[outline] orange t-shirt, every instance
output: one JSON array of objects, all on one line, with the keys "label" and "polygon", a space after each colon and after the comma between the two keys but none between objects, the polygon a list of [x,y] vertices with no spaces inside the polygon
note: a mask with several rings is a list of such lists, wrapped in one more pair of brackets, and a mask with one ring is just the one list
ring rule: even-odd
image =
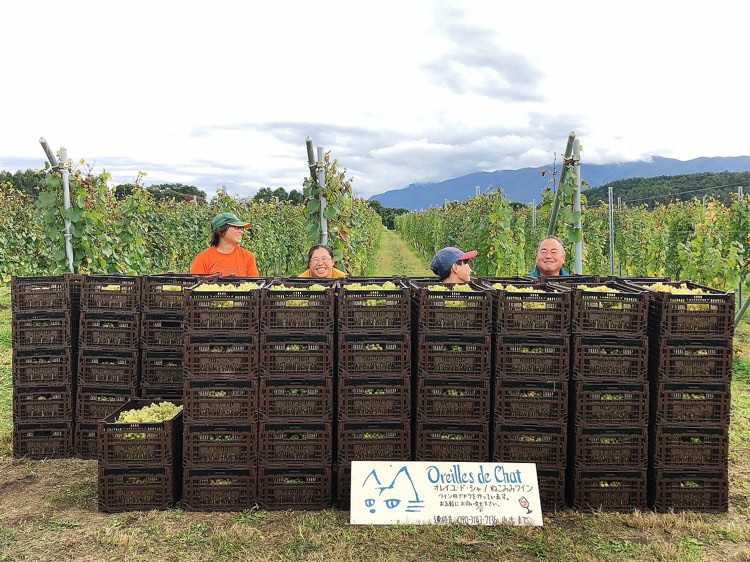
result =
[{"label": "orange t-shirt", "polygon": [[227,276],[232,275],[242,277],[258,277],[259,275],[254,255],[248,250],[240,246],[236,246],[230,253],[226,254],[219,252],[215,246],[211,246],[196,255],[191,264],[190,269],[190,273],[195,274],[213,274],[217,273],[223,276]]}]

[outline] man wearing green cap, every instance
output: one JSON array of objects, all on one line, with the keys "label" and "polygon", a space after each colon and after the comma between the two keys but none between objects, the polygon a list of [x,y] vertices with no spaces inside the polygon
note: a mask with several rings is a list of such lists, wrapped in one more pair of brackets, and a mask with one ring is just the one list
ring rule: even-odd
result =
[{"label": "man wearing green cap", "polygon": [[258,277],[259,275],[254,255],[240,245],[244,229],[250,227],[250,223],[241,221],[234,213],[224,212],[215,216],[210,223],[212,231],[209,248],[196,255],[191,264],[190,273],[197,274],[213,274],[217,273],[223,276]]}]

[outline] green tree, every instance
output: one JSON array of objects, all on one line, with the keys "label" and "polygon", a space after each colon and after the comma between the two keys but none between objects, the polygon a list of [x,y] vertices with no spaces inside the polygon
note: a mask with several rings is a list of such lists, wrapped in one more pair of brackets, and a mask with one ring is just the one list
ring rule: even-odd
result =
[{"label": "green tree", "polygon": [[24,194],[34,197],[38,196],[44,183],[45,171],[28,169],[23,171],[19,170],[14,173],[4,171],[0,171],[0,186],[9,186],[13,187],[15,191]]},{"label": "green tree", "polygon": [[157,201],[169,199],[178,201],[182,201],[186,199],[185,195],[188,195],[200,198],[205,201],[206,197],[206,193],[196,187],[178,183],[166,183],[149,186],[145,189],[152,194]]}]

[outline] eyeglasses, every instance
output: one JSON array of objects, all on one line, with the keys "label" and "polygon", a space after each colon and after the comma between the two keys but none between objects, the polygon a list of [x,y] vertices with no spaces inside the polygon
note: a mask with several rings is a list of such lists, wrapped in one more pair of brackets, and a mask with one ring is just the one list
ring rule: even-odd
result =
[{"label": "eyeglasses", "polygon": [[331,261],[334,259],[330,257],[314,257],[310,259],[310,263],[318,263]]}]

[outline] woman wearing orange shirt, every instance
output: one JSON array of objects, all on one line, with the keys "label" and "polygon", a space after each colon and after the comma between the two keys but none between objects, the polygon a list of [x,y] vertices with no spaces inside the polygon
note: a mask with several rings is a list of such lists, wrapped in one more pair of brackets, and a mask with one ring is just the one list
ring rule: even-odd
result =
[{"label": "woman wearing orange shirt", "polygon": [[234,213],[226,212],[217,215],[212,219],[211,224],[212,233],[209,247],[195,256],[190,267],[190,273],[197,274],[218,274],[222,276],[257,277],[259,276],[254,254],[240,245],[245,228],[251,227],[250,223],[241,221]]}]

